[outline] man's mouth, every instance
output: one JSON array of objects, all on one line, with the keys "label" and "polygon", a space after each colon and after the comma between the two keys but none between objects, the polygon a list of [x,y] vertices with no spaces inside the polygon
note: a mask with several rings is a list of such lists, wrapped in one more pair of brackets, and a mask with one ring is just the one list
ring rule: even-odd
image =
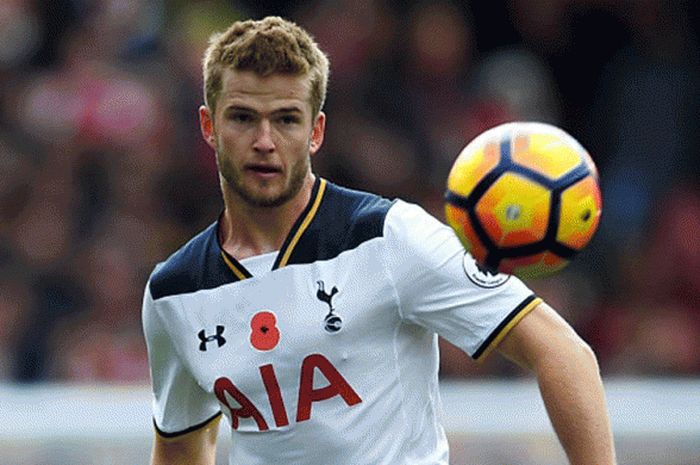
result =
[{"label": "man's mouth", "polygon": [[246,166],[246,170],[251,172],[257,175],[264,176],[271,176],[282,173],[282,168],[274,165],[260,164],[251,164]]}]

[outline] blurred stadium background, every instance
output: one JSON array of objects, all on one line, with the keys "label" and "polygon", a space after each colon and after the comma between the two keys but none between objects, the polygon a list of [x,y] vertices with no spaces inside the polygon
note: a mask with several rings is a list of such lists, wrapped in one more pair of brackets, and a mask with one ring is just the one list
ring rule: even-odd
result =
[{"label": "blurred stadium background", "polygon": [[[326,111],[329,116],[326,142],[314,161],[316,171],[333,181],[417,202],[441,218],[444,184],[451,162],[468,140],[487,128],[510,120],[539,120],[563,127],[588,147],[601,172],[604,206],[601,228],[591,244],[568,269],[554,277],[528,283],[568,319],[597,352],[607,382],[621,464],[700,464],[700,19],[699,2],[677,0],[481,0],[469,1],[331,0],[322,1],[1,0],[0,9],[0,463],[22,465],[146,463],[152,431],[148,409],[148,366],[139,318],[143,286],[153,266],[213,220],[221,209],[214,157],[199,135],[196,110],[201,101],[200,60],[209,35],[236,19],[274,14],[285,15],[309,29],[332,58],[332,74]],[[442,376],[455,464],[564,463],[529,377],[497,356],[478,366],[447,344],[443,344]]]}]

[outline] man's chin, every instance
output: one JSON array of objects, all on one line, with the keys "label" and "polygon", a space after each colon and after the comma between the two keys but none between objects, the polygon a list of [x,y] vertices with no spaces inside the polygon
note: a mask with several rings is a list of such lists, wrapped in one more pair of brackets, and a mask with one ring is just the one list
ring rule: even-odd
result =
[{"label": "man's chin", "polygon": [[231,192],[235,193],[244,203],[251,207],[260,208],[273,208],[281,206],[293,199],[300,192],[303,185],[304,178],[300,176],[297,178],[293,178],[287,182],[267,182],[265,183],[253,182],[249,179],[229,179],[224,176],[225,181]]},{"label": "man's chin", "polygon": [[250,206],[260,208],[275,208],[283,205],[293,198],[294,193],[287,191],[279,193],[280,192],[274,193],[252,192],[249,190],[242,190],[237,191],[239,196],[244,202]]},{"label": "man's chin", "polygon": [[288,202],[290,198],[283,196],[278,196],[276,197],[261,197],[244,199],[249,205],[254,207],[261,208],[273,208],[281,206]]}]

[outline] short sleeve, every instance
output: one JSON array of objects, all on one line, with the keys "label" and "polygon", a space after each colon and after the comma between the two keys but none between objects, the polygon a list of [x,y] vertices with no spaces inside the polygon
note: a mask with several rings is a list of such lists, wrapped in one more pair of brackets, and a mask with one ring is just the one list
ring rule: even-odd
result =
[{"label": "short sleeve", "polygon": [[153,394],[153,416],[156,429],[161,436],[173,437],[188,433],[203,427],[221,415],[218,402],[212,394],[203,390],[191,375],[188,369],[181,361],[158,311],[157,307],[160,302],[154,302],[147,285],[143,301],[142,318],[143,328],[148,352]]},{"label": "short sleeve", "polygon": [[525,284],[516,277],[503,274],[492,274],[479,268],[473,258],[465,250],[452,230],[418,206],[399,201],[390,209],[385,222],[385,235],[387,246],[386,264],[398,296],[401,317],[406,320],[432,330],[466,352],[473,358],[479,360],[485,357],[518,321],[541,302]]}]

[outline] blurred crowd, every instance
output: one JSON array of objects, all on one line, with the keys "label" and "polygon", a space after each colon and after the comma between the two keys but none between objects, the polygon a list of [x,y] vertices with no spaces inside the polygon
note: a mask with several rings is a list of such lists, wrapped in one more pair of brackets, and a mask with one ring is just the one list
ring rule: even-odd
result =
[{"label": "blurred crowd", "polygon": [[[598,353],[604,375],[698,376],[700,372],[700,21],[698,3],[660,0],[499,0],[479,1],[331,0],[303,1],[147,0],[1,0],[0,5],[0,381],[147,382],[147,360],[139,313],[145,282],[154,265],[215,219],[222,209],[213,152],[200,138],[196,110],[202,102],[200,61],[210,33],[224,29],[233,20],[270,14],[284,15],[309,29],[331,58],[327,134],[323,148],[313,161],[316,171],[331,181],[417,202],[442,219],[442,197],[449,166],[464,145],[481,131],[508,120],[538,120],[564,127],[589,149],[601,173],[604,205],[601,227],[590,246],[563,273],[528,283],[567,318]],[[442,377],[519,376],[519,372],[495,356],[480,366],[444,342]]]}]

